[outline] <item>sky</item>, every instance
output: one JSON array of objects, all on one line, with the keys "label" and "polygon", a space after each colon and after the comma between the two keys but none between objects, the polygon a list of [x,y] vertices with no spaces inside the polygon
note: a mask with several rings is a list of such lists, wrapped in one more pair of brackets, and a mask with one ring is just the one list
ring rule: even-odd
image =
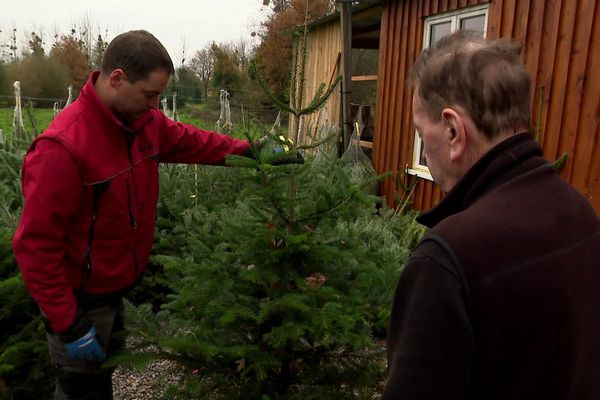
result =
[{"label": "sky", "polygon": [[195,51],[214,41],[218,43],[245,40],[250,46],[258,44],[258,39],[250,34],[256,30],[269,11],[263,6],[263,0],[115,0],[1,0],[0,10],[0,44],[8,43],[9,33],[14,27],[21,34],[17,36],[18,45],[23,47],[26,32],[41,30],[47,47],[51,44],[54,32],[68,33],[72,25],[89,18],[98,31],[94,37],[99,33],[103,35],[108,31],[108,40],[122,32],[135,29],[147,29],[158,38],[169,52],[176,66],[181,62],[183,48],[185,43],[186,59],[190,59]]}]

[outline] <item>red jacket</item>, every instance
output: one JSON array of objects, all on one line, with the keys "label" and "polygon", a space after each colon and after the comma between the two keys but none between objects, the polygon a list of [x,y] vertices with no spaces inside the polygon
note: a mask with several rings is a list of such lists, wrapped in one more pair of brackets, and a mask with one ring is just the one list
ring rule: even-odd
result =
[{"label": "red jacket", "polygon": [[222,164],[227,154],[243,154],[249,147],[247,142],[170,120],[156,109],[151,110],[126,127],[102,104],[94,88],[94,83],[98,76],[96,72],[91,74],[78,99],[58,115],[45,132],[34,140],[24,160],[22,177],[23,181],[24,207],[13,242],[13,248],[27,288],[57,334],[66,331],[75,320],[78,306],[74,291],[92,295],[115,293],[130,288],[142,275],[152,247],[159,187],[158,162]]}]

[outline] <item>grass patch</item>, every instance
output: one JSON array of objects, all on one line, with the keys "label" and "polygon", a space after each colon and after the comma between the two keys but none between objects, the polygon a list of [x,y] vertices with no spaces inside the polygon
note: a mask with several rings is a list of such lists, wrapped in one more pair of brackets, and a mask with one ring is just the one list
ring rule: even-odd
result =
[{"label": "grass patch", "polygon": [[[44,108],[34,108],[32,109],[23,109],[22,111],[24,127],[27,132],[34,133],[39,133],[46,129],[53,118],[53,110]],[[4,131],[5,133],[12,132],[12,124],[14,112],[14,108],[0,108],[0,129]]]},{"label": "grass patch", "polygon": [[[179,112],[181,122],[190,124],[202,129],[214,131],[216,119],[212,121],[206,119],[217,115],[218,120],[218,110],[209,110],[205,104],[196,105],[189,104],[182,108]],[[36,108],[30,109],[24,108],[22,112],[23,116],[23,120],[26,132],[36,135],[44,131],[48,126],[54,117],[52,109],[44,108]],[[231,136],[245,139],[244,131],[250,131],[252,137],[257,138],[263,136],[267,128],[254,121],[246,121],[245,128],[240,123],[234,124]],[[0,108],[0,129],[6,134],[12,131],[12,124],[14,112],[14,107]]]}]

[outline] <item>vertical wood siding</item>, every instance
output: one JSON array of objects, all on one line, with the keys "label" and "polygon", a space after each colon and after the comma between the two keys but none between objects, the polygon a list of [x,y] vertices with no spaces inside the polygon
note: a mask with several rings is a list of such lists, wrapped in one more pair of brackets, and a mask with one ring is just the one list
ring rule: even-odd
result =
[{"label": "vertical wood siding", "polygon": [[[324,83],[328,85],[332,76],[335,78],[342,71],[341,59],[337,65],[338,54],[341,50],[340,29],[340,21],[334,21],[328,24],[321,25],[312,29],[309,33],[307,44],[307,56],[305,62],[305,88],[303,98],[303,106],[307,106],[310,102],[315,94],[320,84]],[[339,83],[332,96],[327,101],[321,112],[312,114],[305,117],[302,122],[303,132],[310,128],[312,136],[314,134],[319,116],[323,116],[322,113],[326,112],[328,121],[339,126],[340,122],[340,95]],[[310,143],[312,140],[305,135],[304,143]]]},{"label": "vertical wood siding", "polygon": [[[554,160],[566,153],[569,158],[560,175],[589,199],[600,214],[600,73],[600,0],[493,0],[488,2],[475,0],[390,0],[385,5],[382,20],[378,90],[376,112],[374,148],[374,163],[377,171],[404,171],[412,162],[414,131],[412,120],[412,91],[405,84],[411,66],[422,49],[424,22],[425,17],[474,5],[489,3],[487,36],[491,38],[510,37],[523,43],[524,62],[532,75],[532,132],[538,136],[547,159]],[[413,196],[413,205],[420,210],[431,208],[441,199],[441,192],[431,181],[420,179]],[[402,195],[401,189],[390,179],[381,184],[382,192],[392,204],[395,194]]]}]

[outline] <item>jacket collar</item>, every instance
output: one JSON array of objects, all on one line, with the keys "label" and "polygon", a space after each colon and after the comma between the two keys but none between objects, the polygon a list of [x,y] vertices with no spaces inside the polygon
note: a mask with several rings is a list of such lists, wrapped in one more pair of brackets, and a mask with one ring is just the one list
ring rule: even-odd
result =
[{"label": "jacket collar", "polygon": [[90,73],[87,81],[82,90],[80,97],[83,101],[88,103],[94,109],[98,111],[107,124],[112,125],[113,127],[122,129],[128,132],[132,131],[136,133],[140,131],[149,123],[153,120],[153,117],[151,111],[144,113],[138,118],[126,125],[109,110],[100,99],[94,85],[99,77],[100,71],[97,70]]},{"label": "jacket collar", "polygon": [[529,132],[524,132],[511,137],[500,143],[493,148],[474,164],[437,206],[416,218],[419,223],[431,228],[449,216],[464,210],[491,190],[514,177],[526,171],[546,163],[542,157],[542,149]]}]

